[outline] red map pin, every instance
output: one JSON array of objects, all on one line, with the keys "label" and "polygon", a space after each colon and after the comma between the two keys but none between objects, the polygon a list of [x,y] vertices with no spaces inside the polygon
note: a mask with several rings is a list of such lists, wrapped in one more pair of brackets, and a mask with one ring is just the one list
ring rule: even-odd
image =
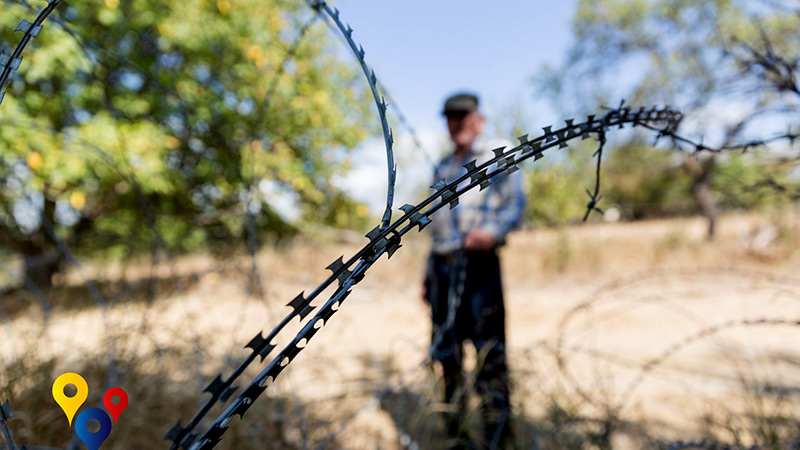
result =
[{"label": "red map pin", "polygon": [[[121,388],[115,387],[107,390],[104,395],[103,400],[104,405],[114,419],[114,423],[116,424],[117,420],[120,415],[126,408],[128,404],[128,397],[126,392]],[[112,403],[113,397],[118,397],[120,401],[116,404]]]}]

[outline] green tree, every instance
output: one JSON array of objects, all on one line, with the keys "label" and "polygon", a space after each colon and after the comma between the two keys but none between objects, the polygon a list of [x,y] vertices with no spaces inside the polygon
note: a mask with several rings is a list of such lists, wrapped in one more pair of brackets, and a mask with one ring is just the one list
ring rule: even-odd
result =
[{"label": "green tree", "polygon": [[[0,239],[5,247],[26,257],[28,280],[46,288],[65,256],[54,245],[53,233],[81,252],[120,257],[159,245],[177,251],[226,245],[245,235],[245,212],[252,212],[257,230],[283,234],[292,230],[269,196],[281,195],[292,199],[304,220],[350,221],[358,208],[332,184],[332,176],[347,169],[347,151],[365,137],[369,107],[357,72],[339,60],[324,26],[310,27],[288,63],[281,67],[300,27],[314,14],[304,3],[276,0],[92,0],[78,4],[64,3],[29,49],[16,78],[12,82],[0,111]],[[0,42],[17,42],[12,30],[19,18],[35,14],[23,5],[5,3]]]},{"label": "green tree", "polygon": [[[777,118],[796,126],[800,93],[797,76],[800,53],[800,11],[796,2],[776,0],[580,0],[573,22],[574,42],[563,66],[555,68],[547,67],[535,78],[539,87],[561,110],[580,115],[597,109],[597,105],[616,105],[621,97],[634,104],[667,103],[682,110],[696,128],[708,130],[710,140],[721,147],[751,136],[765,137],[759,131],[766,121]],[[683,166],[692,179],[691,193],[709,219],[709,236],[713,235],[713,224],[717,213],[716,196],[712,191],[719,161],[712,155],[703,155],[698,162],[688,155]],[[720,127],[719,115],[733,116]]]}]

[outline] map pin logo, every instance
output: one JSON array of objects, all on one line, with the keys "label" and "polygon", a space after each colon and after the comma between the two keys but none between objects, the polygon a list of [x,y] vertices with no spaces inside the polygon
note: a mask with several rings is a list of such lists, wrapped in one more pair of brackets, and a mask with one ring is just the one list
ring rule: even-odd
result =
[{"label": "map pin logo", "polygon": [[[70,427],[72,424],[72,420],[78,410],[88,397],[88,384],[82,376],[76,373],[69,372],[61,375],[54,381],[52,388],[52,394],[54,399],[67,416]],[[64,392],[64,388],[70,384],[75,386],[77,391],[75,395],[71,397],[67,396]]]},{"label": "map pin logo", "polygon": [[[114,420],[115,425],[120,415],[126,408],[128,404],[128,397],[126,392],[121,388],[115,387],[107,390],[104,395],[103,400],[103,404],[110,413]],[[115,397],[119,397],[119,401],[116,405],[111,401]]]},{"label": "map pin logo", "polygon": [[[94,407],[83,410],[78,416],[76,420],[75,431],[78,436],[81,440],[86,445],[89,450],[98,450],[102,444],[110,434],[112,427],[111,419],[109,419],[108,415],[104,410]],[[93,419],[97,420],[100,425],[99,429],[95,432],[88,430],[88,422]]]}]

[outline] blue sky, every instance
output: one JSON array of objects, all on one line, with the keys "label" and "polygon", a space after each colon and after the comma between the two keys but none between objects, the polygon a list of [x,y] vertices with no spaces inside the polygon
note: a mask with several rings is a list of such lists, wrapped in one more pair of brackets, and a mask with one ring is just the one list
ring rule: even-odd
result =
[{"label": "blue sky", "polygon": [[[353,39],[365,48],[367,61],[420,136],[426,149],[432,153],[441,152],[446,145],[444,122],[440,114],[443,100],[457,90],[470,90],[480,95],[483,109],[490,122],[498,117],[512,105],[518,105],[530,121],[531,129],[557,120],[545,103],[536,100],[530,78],[545,64],[558,65],[571,42],[570,22],[577,6],[577,0],[555,1],[478,1],[430,0],[382,1],[340,0],[334,4],[341,12],[341,19],[354,28]],[[368,203],[373,210],[380,209],[385,195],[385,159],[381,141],[370,140],[360,148],[361,162],[342,184],[357,198]],[[429,165],[408,142],[408,137],[390,116],[398,141],[396,151],[399,168],[397,205],[410,201],[430,176]]]},{"label": "blue sky", "polygon": [[477,91],[490,109],[520,97],[532,103],[534,99],[529,78],[545,63],[558,64],[571,39],[570,22],[578,1],[470,1],[438,0],[376,1],[340,0],[336,4],[341,11],[341,17],[355,28],[354,39],[365,47],[367,60],[415,127],[422,128],[429,124],[442,125],[439,114],[442,101],[449,93],[459,89],[469,89]]}]

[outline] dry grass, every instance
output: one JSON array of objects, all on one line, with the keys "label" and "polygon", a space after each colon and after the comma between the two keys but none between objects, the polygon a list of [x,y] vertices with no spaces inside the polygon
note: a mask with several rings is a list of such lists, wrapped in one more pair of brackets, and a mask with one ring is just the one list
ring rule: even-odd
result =
[{"label": "dry grass", "polygon": [[[800,227],[796,213],[779,216],[730,215],[721,219],[718,240],[706,243],[702,219],[679,219],[626,224],[597,224],[558,230],[525,231],[514,234],[503,253],[516,436],[519,448],[634,448],[663,446],[664,440],[706,437],[747,444],[791,439],[798,430],[797,388],[800,382],[797,326],[741,323],[745,319],[763,318],[796,320],[800,314]],[[248,260],[244,255],[222,261],[202,256],[185,257],[156,267],[157,283],[149,283],[150,268],[146,261],[121,265],[92,264],[86,273],[69,272],[51,299],[52,312],[46,319],[34,299],[19,292],[1,299],[9,321],[0,328],[0,399],[10,399],[18,418],[11,422],[15,438],[22,443],[65,447],[70,439],[66,421],[50,396],[51,380],[66,370],[84,374],[92,392],[87,404],[96,404],[109,375],[117,375],[131,402],[103,449],[164,448],[161,438],[180,417],[185,423],[201,399],[200,391],[222,367],[226,374],[246,353],[241,347],[259,330],[271,328],[287,310],[283,305],[301,291],[311,289],[327,275],[322,268],[342,254],[354,254],[359,244],[298,240],[286,248],[264,250],[257,256],[266,296],[264,300],[246,292]],[[241,422],[235,419],[220,448],[438,448],[444,444],[436,420],[435,383],[425,363],[430,322],[418,292],[428,245],[423,236],[409,236],[393,259],[379,261],[338,313]],[[82,277],[94,278],[114,304],[105,313],[93,304]],[[116,370],[109,370],[109,353],[114,353]],[[301,326],[294,322],[284,342]]]}]

